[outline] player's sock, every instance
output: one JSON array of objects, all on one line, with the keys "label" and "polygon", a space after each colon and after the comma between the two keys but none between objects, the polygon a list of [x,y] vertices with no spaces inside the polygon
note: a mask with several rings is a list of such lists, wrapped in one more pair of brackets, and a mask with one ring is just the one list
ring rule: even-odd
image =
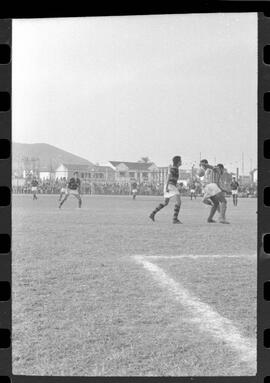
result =
[{"label": "player's sock", "polygon": [[155,221],[155,216],[157,212],[158,212],[166,206],[168,205],[169,201],[169,199],[165,199],[165,202],[164,203],[160,203],[156,208],[150,215],[151,216],[149,216],[152,221]]},{"label": "player's sock", "polygon": [[79,201],[79,208],[81,208],[82,202],[81,198]]},{"label": "player's sock", "polygon": [[230,223],[226,221],[226,215],[225,217],[227,207],[227,203],[225,202],[221,202],[220,207],[220,223]]},{"label": "player's sock", "polygon": [[219,206],[218,204],[213,204],[215,205],[211,207],[213,208],[211,208],[209,216],[207,220],[210,224],[210,222],[214,222],[213,219],[213,218]]},{"label": "player's sock", "polygon": [[178,221],[178,216],[180,209],[180,205],[176,204],[175,204],[174,208],[173,221],[174,222]]},{"label": "player's sock", "polygon": [[162,203],[161,202],[151,214],[152,215],[154,215],[166,206],[168,204]]}]

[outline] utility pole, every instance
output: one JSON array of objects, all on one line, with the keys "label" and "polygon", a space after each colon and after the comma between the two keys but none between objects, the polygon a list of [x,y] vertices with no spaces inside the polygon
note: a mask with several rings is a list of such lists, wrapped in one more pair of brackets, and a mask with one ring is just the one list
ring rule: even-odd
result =
[{"label": "utility pole", "polygon": [[244,176],[244,152],[242,152],[242,176]]}]

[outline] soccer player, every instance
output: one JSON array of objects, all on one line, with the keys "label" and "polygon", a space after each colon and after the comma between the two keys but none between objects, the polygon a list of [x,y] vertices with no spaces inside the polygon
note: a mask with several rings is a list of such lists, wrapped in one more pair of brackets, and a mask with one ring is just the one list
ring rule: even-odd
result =
[{"label": "soccer player", "polygon": [[237,206],[238,200],[238,193],[239,183],[237,182],[235,177],[233,177],[232,180],[231,185],[230,183],[232,193],[233,201],[234,206]]},{"label": "soccer player", "polygon": [[67,186],[68,186],[66,178],[64,177],[62,181],[61,182],[61,186],[59,200],[60,201],[62,200],[62,196],[67,194]]},{"label": "soccer player", "polygon": [[78,177],[78,172],[74,172],[73,175],[75,176],[69,179],[68,185],[67,192],[63,200],[60,202],[59,207],[60,208],[61,208],[64,202],[68,199],[69,195],[72,195],[78,199],[78,204],[79,208],[81,208],[82,200],[81,201],[80,189],[81,183],[79,178]]},{"label": "soccer player", "polygon": [[202,160],[200,163],[201,171],[200,169],[199,176],[205,175],[203,180],[204,188],[204,193],[202,202],[208,205],[211,205],[211,210],[209,216],[207,220],[208,223],[213,223],[217,222],[213,219],[216,211],[220,211],[220,217],[219,222],[223,224],[229,224],[225,217],[227,206],[227,202],[224,194],[225,190],[221,188],[220,181],[221,176],[224,172],[224,168],[223,164],[219,164],[216,166],[209,165],[207,160]]},{"label": "soccer player", "polygon": [[37,200],[38,199],[37,197],[38,185],[39,185],[38,181],[36,177],[33,177],[33,179],[31,183],[31,187],[33,188],[31,188],[33,195],[33,200]]},{"label": "soccer player", "polygon": [[135,182],[134,181],[131,185],[132,191],[131,189],[132,193],[132,197],[134,201],[136,197],[138,192],[137,187],[137,183]]},{"label": "soccer player", "polygon": [[190,185],[190,198],[192,201],[193,197],[196,199],[196,187],[195,182],[193,179]]},{"label": "soccer player", "polygon": [[174,208],[173,221],[174,224],[182,224],[178,218],[179,213],[181,205],[180,193],[176,185],[179,177],[179,168],[182,163],[180,156],[175,156],[172,160],[173,164],[170,168],[166,183],[164,186],[164,202],[159,204],[156,208],[150,215],[150,218],[154,223],[155,219],[155,215],[162,209],[167,206],[171,198],[175,197],[176,201]]}]

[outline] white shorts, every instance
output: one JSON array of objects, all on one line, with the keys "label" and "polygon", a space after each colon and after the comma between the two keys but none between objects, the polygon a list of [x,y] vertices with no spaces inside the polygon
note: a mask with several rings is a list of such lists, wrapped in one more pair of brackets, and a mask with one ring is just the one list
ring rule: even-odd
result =
[{"label": "white shorts", "polygon": [[175,186],[171,184],[168,185],[168,193],[166,190],[166,183],[164,186],[164,198],[171,198],[177,195],[180,195],[180,193],[176,186]]},{"label": "white shorts", "polygon": [[66,195],[67,191],[67,188],[61,188],[61,193],[65,193]]},{"label": "white shorts", "polygon": [[232,190],[232,195],[238,195],[238,190]]},{"label": "white shorts", "polygon": [[32,189],[32,192],[37,192],[37,187],[32,187],[31,191]]},{"label": "white shorts", "polygon": [[78,190],[77,189],[73,190],[74,189],[68,189],[67,194],[74,195],[78,195],[79,196],[80,195]]},{"label": "white shorts", "polygon": [[192,189],[189,191],[194,194],[196,192],[194,191],[196,190]]},{"label": "white shorts", "polygon": [[133,194],[137,193],[137,189],[133,189],[132,192]]},{"label": "white shorts", "polygon": [[203,191],[204,192],[203,199],[206,199],[214,196],[221,192],[221,189],[215,183],[211,183],[207,185],[206,185]]}]

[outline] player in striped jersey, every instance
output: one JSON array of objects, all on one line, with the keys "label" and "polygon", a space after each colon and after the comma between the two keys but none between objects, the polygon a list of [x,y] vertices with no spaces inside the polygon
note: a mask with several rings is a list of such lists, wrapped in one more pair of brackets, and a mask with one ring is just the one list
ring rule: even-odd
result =
[{"label": "player in striped jersey", "polygon": [[203,183],[204,187],[204,194],[202,202],[206,204],[211,205],[211,210],[209,216],[207,220],[208,223],[215,223],[214,218],[216,211],[220,211],[220,216],[219,223],[226,224],[230,223],[226,220],[225,215],[227,207],[227,202],[224,194],[225,190],[221,186],[221,177],[224,172],[224,168],[223,164],[219,164],[216,166],[209,165],[207,160],[203,160],[200,162],[201,170],[202,170],[198,175],[204,175]]},{"label": "player in striped jersey", "polygon": [[74,177],[70,178],[68,185],[67,193],[65,195],[64,199],[60,202],[59,207],[60,208],[62,207],[63,203],[67,200],[70,195],[72,195],[78,199],[79,208],[81,208],[82,200],[81,201],[80,189],[81,183],[79,178],[78,177],[78,172],[74,172]]},{"label": "player in striped jersey", "polygon": [[176,201],[174,208],[173,221],[174,224],[182,224],[178,218],[179,213],[181,205],[180,193],[177,187],[177,183],[179,176],[179,168],[182,163],[180,156],[174,156],[172,162],[173,160],[173,166],[170,167],[169,172],[166,183],[164,186],[164,202],[159,204],[153,212],[149,216],[152,221],[155,221],[155,215],[162,209],[167,206],[171,198],[175,197]]},{"label": "player in striped jersey", "polygon": [[66,195],[67,194],[67,190],[68,184],[66,178],[64,177],[61,181],[60,187],[61,185],[59,200],[60,202],[62,199],[63,195]]}]

